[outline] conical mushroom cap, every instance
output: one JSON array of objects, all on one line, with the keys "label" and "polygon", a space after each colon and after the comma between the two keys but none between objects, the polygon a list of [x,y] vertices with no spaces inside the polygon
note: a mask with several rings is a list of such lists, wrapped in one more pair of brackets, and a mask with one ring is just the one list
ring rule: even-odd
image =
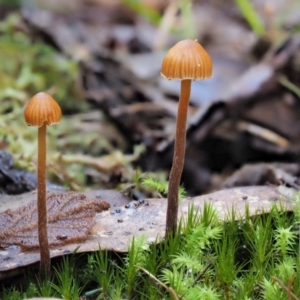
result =
[{"label": "conical mushroom cap", "polygon": [[179,79],[201,80],[212,77],[212,61],[210,55],[206,51],[197,41],[191,40],[183,40],[174,45],[167,53],[162,63],[161,75],[168,79]]},{"label": "conical mushroom cap", "polygon": [[60,122],[61,115],[61,111],[60,107],[57,103],[51,96],[44,92],[40,92],[31,98],[31,99],[25,108],[24,113],[25,120],[28,125],[41,127],[45,123],[48,125],[56,124]]}]

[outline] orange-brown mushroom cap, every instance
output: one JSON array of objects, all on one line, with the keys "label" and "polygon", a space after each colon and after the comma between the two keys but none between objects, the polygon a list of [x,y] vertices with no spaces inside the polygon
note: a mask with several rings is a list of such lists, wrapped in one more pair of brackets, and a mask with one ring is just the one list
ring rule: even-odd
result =
[{"label": "orange-brown mushroom cap", "polygon": [[186,39],[188,40],[183,40],[174,45],[167,53],[162,63],[161,75],[168,79],[180,79],[201,80],[212,77],[212,61],[210,56],[202,46],[196,41]]},{"label": "orange-brown mushroom cap", "polygon": [[41,127],[45,123],[48,125],[52,125],[56,124],[60,122],[61,115],[61,111],[60,107],[57,103],[51,96],[44,92],[40,92],[31,98],[31,99],[25,108],[24,113],[25,120],[28,125]]}]

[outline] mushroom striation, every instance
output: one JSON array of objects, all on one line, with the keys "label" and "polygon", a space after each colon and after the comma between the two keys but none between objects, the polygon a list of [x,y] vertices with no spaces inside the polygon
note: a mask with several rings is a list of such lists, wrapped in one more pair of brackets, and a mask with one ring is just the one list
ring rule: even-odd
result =
[{"label": "mushroom striation", "polygon": [[177,228],[178,208],[178,194],[180,182],[184,164],[186,137],[186,126],[189,103],[191,84],[191,80],[203,80],[212,76],[212,61],[210,56],[198,42],[193,40],[183,40],[174,45],[167,53],[162,63],[161,75],[169,80],[173,79],[177,79],[181,80],[181,86],[176,125],[176,131],[174,147],[174,153],[172,166],[169,177],[168,197],[168,201],[166,223],[166,234],[170,233],[175,234]]},{"label": "mushroom striation", "polygon": [[40,127],[44,125],[44,124],[49,125],[59,124],[61,116],[61,111],[60,107],[57,103],[51,96],[44,92],[40,92],[31,98],[24,111],[24,115],[27,125],[32,126],[36,126]]},{"label": "mushroom striation", "polygon": [[61,116],[61,110],[58,104],[51,96],[44,92],[40,92],[31,98],[24,111],[24,115],[26,123],[31,126],[38,126],[38,160],[37,179],[38,183],[37,190],[38,225],[38,233],[40,253],[40,275],[46,275],[50,270],[50,256],[48,240],[47,225],[46,189],[46,126],[59,123]]},{"label": "mushroom striation", "polygon": [[201,80],[209,78],[212,76],[212,61],[210,56],[205,50],[197,41],[191,40],[183,40],[174,45],[168,52],[163,61],[161,75],[169,80],[173,79],[186,80],[184,79],[197,80]]}]

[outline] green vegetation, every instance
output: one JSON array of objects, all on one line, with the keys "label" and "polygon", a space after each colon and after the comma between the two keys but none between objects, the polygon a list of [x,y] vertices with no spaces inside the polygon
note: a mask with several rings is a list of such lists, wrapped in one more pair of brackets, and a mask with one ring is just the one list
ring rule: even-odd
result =
[{"label": "green vegetation", "polygon": [[[106,250],[100,250],[91,254],[74,255],[63,257],[61,263],[53,267],[52,277],[44,281],[40,281],[32,274],[28,274],[29,282],[18,287],[12,285],[1,288],[0,299],[7,300],[22,299],[27,297],[44,296],[62,297],[66,299],[77,299],[81,296],[87,299],[208,299],[242,299],[246,300],[255,299],[292,299],[291,292],[300,297],[300,251],[299,246],[300,192],[295,197],[295,212],[285,212],[274,206],[270,213],[251,217],[247,209],[244,220],[236,221],[234,209],[226,222],[221,221],[212,207],[207,204],[201,212],[191,205],[187,218],[180,221],[176,234],[154,244],[148,244],[146,237],[133,239],[128,247],[128,253],[117,255]],[[85,111],[85,107],[73,86],[79,73],[76,64],[67,58],[60,55],[52,48],[38,41],[33,42],[18,28],[19,20],[18,15],[13,15],[0,25],[0,90],[1,106],[0,135],[15,158],[18,166],[31,170],[35,146],[34,142],[35,131],[24,126],[22,110],[27,100],[39,90],[51,91],[67,113],[58,130],[50,130],[50,168],[60,181],[75,189],[83,189],[86,178],[82,170],[83,166],[93,167],[97,170],[112,170],[116,167],[109,162],[118,162],[117,166],[123,166],[124,162],[129,163],[137,157],[141,151],[137,151],[132,156],[124,155],[111,144],[104,131],[99,134],[99,128],[93,130],[85,131],[84,121],[88,119],[89,125],[104,122],[102,117],[94,113],[75,114],[73,118],[72,113]],[[167,184],[157,171],[155,176],[142,179],[139,175],[136,179],[144,189],[166,194]],[[252,10],[246,10],[248,1],[237,1],[243,14],[248,14],[247,19],[257,34],[262,34],[264,29],[253,22],[256,17]],[[67,149],[73,155],[59,154],[54,152]],[[87,155],[77,155],[76,149],[86,150]],[[106,157],[98,158],[99,153],[109,153]],[[184,197],[184,189],[181,189],[180,198]],[[153,14],[153,20],[159,17]],[[132,176],[134,170],[129,168]],[[285,286],[290,292],[283,290]]]},{"label": "green vegetation", "polygon": [[284,87],[291,92],[300,99],[300,89],[297,85],[293,83],[284,75],[279,75],[277,79],[280,84]]},{"label": "green vegetation", "polygon": [[[195,39],[197,36],[197,31],[195,27],[195,20],[192,6],[193,4],[193,0],[177,0],[172,3],[168,5],[176,5],[180,14],[181,24],[180,26],[173,24],[169,24],[169,28],[172,33],[177,34],[183,38],[188,38]],[[124,4],[146,20],[154,25],[159,26],[163,21],[163,17],[160,12],[156,10],[148,5],[143,3],[143,1],[139,0],[121,0]]]},{"label": "green vegetation", "polygon": [[151,23],[155,25],[158,25],[161,19],[161,15],[154,9],[144,4],[139,0],[122,0],[123,3],[127,6],[133,10],[139,15],[143,17]]},{"label": "green vegetation", "polygon": [[270,213],[251,217],[247,208],[244,220],[236,221],[234,209],[230,214],[225,222],[220,220],[211,205],[206,205],[201,213],[191,205],[186,219],[180,221],[177,234],[158,243],[148,244],[146,237],[134,238],[128,248],[128,254],[117,255],[101,249],[93,254],[80,255],[79,259],[75,254],[68,257],[64,257],[61,264],[55,268],[53,276],[49,281],[30,283],[26,291],[19,291],[14,287],[6,288],[0,296],[4,300],[12,300],[27,296],[54,296],[66,299],[77,299],[83,295],[88,299],[215,299],[264,299],[268,300],[277,299],[288,299],[288,293],[277,283],[280,282],[294,294],[300,296],[300,285],[299,234],[298,230],[300,206],[300,193],[298,193],[295,202],[295,212],[291,213],[274,206]]},{"label": "green vegetation", "polygon": [[247,0],[235,0],[237,6],[244,17],[249,24],[252,29],[257,35],[261,36],[265,34],[265,27],[263,22],[261,18],[255,9],[251,1]]},{"label": "green vegetation", "polygon": [[33,41],[17,26],[20,26],[20,17],[16,14],[11,14],[4,22],[0,23],[0,53],[1,57],[0,72],[0,97],[6,101],[1,106],[1,114],[19,105],[24,105],[26,100],[38,91],[45,90],[49,90],[55,93],[55,97],[64,109],[75,111],[80,108],[81,103],[74,87],[74,83],[77,79],[79,74],[79,70],[76,63],[59,54],[55,49],[39,41]]},{"label": "green vegetation", "polygon": [[[147,177],[142,179],[142,181],[141,185],[146,188],[159,193],[164,196],[166,196],[168,191],[168,182],[164,179],[162,178],[158,179],[147,176]],[[179,200],[181,200],[186,196],[186,192],[183,186],[181,186],[179,190]]]},{"label": "green vegetation", "polygon": [[[49,179],[74,190],[85,190],[87,181],[86,168],[93,168],[100,173],[105,185],[110,175],[116,170],[126,167],[125,177],[133,173],[129,163],[138,158],[142,151],[142,147],[136,147],[136,153],[124,155],[122,150],[126,148],[126,142],[111,123],[107,121],[102,111],[88,111],[88,105],[80,95],[79,67],[77,63],[62,55],[55,49],[38,40],[34,40],[28,36],[24,28],[21,18],[18,14],[10,14],[0,25],[0,97],[1,101],[0,112],[0,126],[1,148],[9,151],[15,159],[15,167],[34,172],[36,168],[34,164],[36,160],[36,128],[27,127],[23,116],[23,108],[32,96],[40,91],[44,91],[52,95],[60,105],[63,111],[63,116],[59,126],[49,127],[48,133],[47,156],[48,163],[47,167]],[[97,188],[101,187],[101,183],[97,182]]]},{"label": "green vegetation", "polygon": [[196,39],[197,37],[197,29],[195,26],[195,17],[192,6],[193,4],[193,0],[179,0],[178,3],[181,15],[182,25],[181,31],[181,35],[185,38]]},{"label": "green vegetation", "polygon": [[[35,169],[29,164],[35,151],[36,145],[32,142],[36,137],[36,130],[31,130],[27,128],[23,116],[23,108],[30,98],[39,91],[49,91],[54,93],[56,98],[64,110],[75,111],[82,108],[82,103],[76,93],[74,87],[74,83],[78,76],[78,68],[76,64],[70,60],[60,55],[52,48],[38,41],[33,42],[26,34],[19,29],[20,23],[20,17],[16,14],[11,14],[7,19],[0,24],[0,55],[1,59],[0,70],[0,96],[1,102],[0,113],[1,117],[0,124],[0,134],[3,144],[7,144],[7,149],[13,154],[16,159],[18,166],[31,170]],[[50,131],[51,140],[57,140],[57,133],[52,129]],[[50,143],[49,151],[53,151],[53,144]]]}]

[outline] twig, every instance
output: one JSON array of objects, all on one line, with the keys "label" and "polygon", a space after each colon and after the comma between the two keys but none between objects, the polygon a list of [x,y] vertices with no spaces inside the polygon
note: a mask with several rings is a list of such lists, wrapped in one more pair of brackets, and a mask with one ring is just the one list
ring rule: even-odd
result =
[{"label": "twig", "polygon": [[193,287],[198,283],[201,278],[212,264],[212,263],[210,260],[207,265],[205,267],[198,275],[195,279],[193,283],[192,282],[192,287]]},{"label": "twig", "polygon": [[136,184],[131,184],[127,186],[120,191],[120,193],[124,195],[129,192],[130,192],[136,188]]},{"label": "twig", "polygon": [[157,283],[163,287],[172,295],[174,300],[179,300],[179,298],[175,291],[170,287],[169,287],[162,282],[158,279],[151,273],[142,267],[135,265],[133,266],[141,270],[145,273],[152,279],[157,282]]},{"label": "twig", "polygon": [[[191,286],[192,287],[193,287],[198,283],[201,278],[212,264],[212,263],[210,260],[207,265],[205,267],[198,275],[195,279]],[[182,300],[184,295],[183,293],[183,297],[182,295],[179,300]],[[185,295],[187,293],[186,291]]]},{"label": "twig", "polygon": [[300,97],[300,90],[298,86],[293,83],[284,75],[279,75],[277,79],[280,84],[288,89],[298,96],[299,99]]},{"label": "twig", "polygon": [[293,276],[289,276],[288,287],[289,292],[288,295],[288,300],[291,300],[291,296],[290,293],[292,289],[292,286],[294,278]]},{"label": "twig", "polygon": [[253,135],[265,140],[278,146],[283,148],[287,148],[290,144],[291,143],[287,139],[280,135],[264,127],[260,126],[259,125],[244,121],[241,121],[237,123],[237,128],[242,131],[246,131]]},{"label": "twig", "polygon": [[291,296],[292,298],[296,300],[300,300],[290,289],[291,288],[286,287],[282,281],[276,277],[274,276],[270,277],[276,282],[287,292],[289,297]]}]

